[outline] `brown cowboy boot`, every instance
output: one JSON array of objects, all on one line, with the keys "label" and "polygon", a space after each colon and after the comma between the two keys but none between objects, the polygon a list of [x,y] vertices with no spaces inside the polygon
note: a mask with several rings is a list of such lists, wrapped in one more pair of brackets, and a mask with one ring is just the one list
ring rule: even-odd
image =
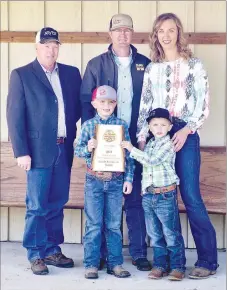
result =
[{"label": "brown cowboy boot", "polygon": [[108,269],[107,268],[107,273],[115,276],[116,277],[121,278],[125,278],[131,276],[131,274],[126,270],[121,266],[123,265],[119,265],[115,266],[112,270]]},{"label": "brown cowboy boot", "polygon": [[158,268],[156,268],[154,267],[151,271],[148,276],[149,279],[160,279],[168,275],[168,274],[165,270]]},{"label": "brown cowboy boot", "polygon": [[97,279],[98,277],[98,269],[94,267],[90,267],[92,268],[86,268],[85,271],[85,278],[88,279]]},{"label": "brown cowboy boot", "polygon": [[174,281],[179,281],[183,280],[183,279],[185,276],[184,272],[179,271],[176,269],[175,269],[171,271],[169,275],[168,279]]},{"label": "brown cowboy boot", "polygon": [[214,269],[213,271],[202,267],[194,267],[191,271],[189,275],[189,278],[194,279],[204,279],[209,278],[210,275],[212,275],[216,274],[216,272]]}]

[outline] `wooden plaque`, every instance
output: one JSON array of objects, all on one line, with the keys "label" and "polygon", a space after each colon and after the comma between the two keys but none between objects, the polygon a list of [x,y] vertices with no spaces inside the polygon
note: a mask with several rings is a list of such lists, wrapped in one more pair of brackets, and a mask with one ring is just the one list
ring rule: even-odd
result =
[{"label": "wooden plaque", "polygon": [[102,171],[121,172],[125,172],[125,154],[124,150],[121,146],[121,142],[123,141],[124,137],[124,127],[121,125],[107,125],[98,124],[96,127],[95,139],[97,140],[97,146],[94,151],[92,155],[92,169],[95,171]]}]

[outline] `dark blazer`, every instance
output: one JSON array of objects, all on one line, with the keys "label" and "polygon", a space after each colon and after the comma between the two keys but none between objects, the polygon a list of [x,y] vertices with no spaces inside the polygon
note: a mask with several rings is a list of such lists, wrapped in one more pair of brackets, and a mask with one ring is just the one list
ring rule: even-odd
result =
[{"label": "dark blazer", "polygon": [[[27,65],[16,69],[12,71],[10,79],[9,90],[7,101],[7,118],[9,134],[15,157],[30,155],[32,159],[32,167],[41,168],[46,168],[51,166],[54,162],[56,146],[58,123],[58,105],[57,98],[42,67],[37,60]],[[76,135],[76,122],[80,119],[81,115],[79,96],[81,81],[79,70],[75,67],[58,63],[59,75],[64,101],[67,136],[66,144],[68,164],[71,168],[73,159],[73,145]]]}]

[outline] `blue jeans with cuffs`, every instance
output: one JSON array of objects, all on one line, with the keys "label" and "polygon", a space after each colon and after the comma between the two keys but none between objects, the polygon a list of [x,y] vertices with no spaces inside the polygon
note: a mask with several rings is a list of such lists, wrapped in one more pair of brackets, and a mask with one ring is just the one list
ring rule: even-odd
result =
[{"label": "blue jeans with cuffs", "polygon": [[54,163],[48,168],[33,168],[27,172],[26,212],[25,223],[25,228],[23,240],[23,245],[27,250],[28,260],[32,262],[37,259],[43,259],[48,256],[61,252],[59,245],[64,242],[63,227],[63,208],[69,197],[70,173],[70,169],[67,164],[66,153],[64,144],[56,144],[56,153]]},{"label": "blue jeans with cuffs", "polygon": [[107,248],[107,265],[109,269],[113,269],[116,265],[123,265],[122,244],[121,223],[122,217],[123,187],[123,174],[118,176],[114,176],[111,180],[107,181],[102,180],[88,173],[86,174],[85,191],[85,206],[84,208],[86,216],[85,232],[83,241],[84,245],[84,264],[85,268],[89,268],[93,267],[98,268],[100,260],[100,250],[102,238],[102,228],[104,231]]},{"label": "blue jeans with cuffs", "polygon": [[142,203],[145,214],[145,219],[147,232],[151,240],[153,248],[153,267],[161,269],[164,271],[173,270],[177,270],[185,273],[185,264],[186,262],[184,241],[181,232],[180,220],[179,215],[176,189],[171,191],[164,193],[157,194],[147,193],[143,195]]},{"label": "blue jeans with cuffs", "polygon": [[[200,167],[201,163],[200,148],[200,138],[197,132],[193,134],[189,134],[185,143],[181,150],[176,153],[176,172],[180,180],[180,193],[185,206],[191,229],[192,234],[194,239],[198,256],[198,260],[195,264],[196,267],[203,267],[213,271],[218,268],[217,257],[217,243],[215,230],[211,222],[200,193]],[[183,128],[187,124],[183,121],[174,117],[173,127],[171,133],[171,135]]]}]

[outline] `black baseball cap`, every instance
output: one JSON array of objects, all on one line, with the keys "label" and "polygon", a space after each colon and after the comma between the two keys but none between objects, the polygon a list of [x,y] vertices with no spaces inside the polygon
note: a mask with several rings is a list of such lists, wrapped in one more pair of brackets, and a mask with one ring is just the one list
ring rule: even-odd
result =
[{"label": "black baseball cap", "polygon": [[44,43],[52,41],[56,41],[57,43],[61,44],[59,39],[59,35],[57,31],[54,29],[50,27],[45,27],[41,29],[41,30],[37,32],[36,37],[36,41],[34,42],[39,43],[44,44]]},{"label": "black baseball cap", "polygon": [[148,118],[146,119],[148,123],[154,118],[164,118],[168,120],[172,123],[172,118],[168,110],[163,108],[157,108],[153,110],[150,113]]}]

